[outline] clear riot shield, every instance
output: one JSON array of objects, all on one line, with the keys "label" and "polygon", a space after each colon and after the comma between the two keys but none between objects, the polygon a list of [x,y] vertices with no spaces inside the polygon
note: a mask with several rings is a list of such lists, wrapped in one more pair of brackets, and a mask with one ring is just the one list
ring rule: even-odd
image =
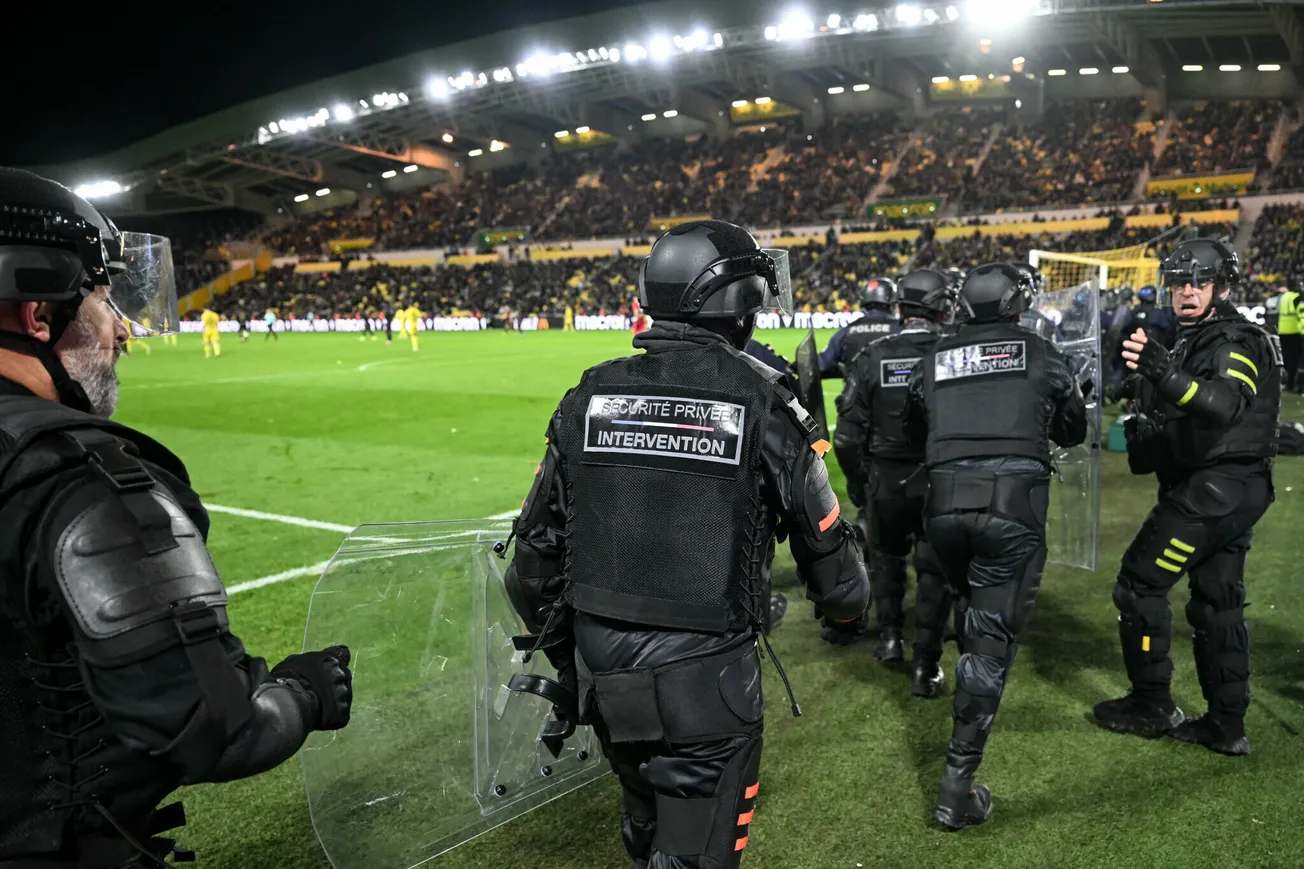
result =
[{"label": "clear riot shield", "polygon": [[800,403],[813,418],[818,426],[820,437],[828,440],[829,432],[821,379],[819,354],[812,326],[798,346],[795,356],[795,365],[799,390],[797,397]]},{"label": "clear riot shield", "polygon": [[345,643],[352,649],[354,699],[350,724],[341,731],[312,734],[301,755],[311,820],[334,869],[410,869],[590,782],[608,771],[597,740],[589,727],[578,727],[555,755],[539,740],[553,719],[551,702],[507,687],[517,674],[556,675],[541,652],[526,666],[512,638],[525,632],[504,591],[503,575],[513,553],[509,546],[499,559],[494,545],[509,538],[510,521],[470,521],[362,526],[346,539],[313,592],[305,638],[307,650]]},{"label": "clear riot shield", "polygon": [[1092,282],[1075,287],[1037,296],[1038,325],[1054,324],[1054,336],[1047,336],[1067,355],[1080,383],[1091,385],[1091,394],[1087,397],[1088,429],[1084,443],[1076,447],[1064,448],[1052,444],[1054,471],[1047,525],[1048,561],[1095,571],[1099,552],[1102,427],[1101,393],[1103,389],[1098,285]]}]

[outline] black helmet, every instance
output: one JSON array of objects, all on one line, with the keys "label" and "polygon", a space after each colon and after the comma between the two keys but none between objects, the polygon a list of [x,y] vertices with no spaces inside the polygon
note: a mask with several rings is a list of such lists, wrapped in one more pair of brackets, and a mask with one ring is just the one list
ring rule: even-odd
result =
[{"label": "black helmet", "polygon": [[1012,264],[1019,270],[1029,276],[1038,295],[1046,292],[1046,280],[1044,276],[1038,268],[1029,263],[1023,262],[1016,262]]},{"label": "black helmet", "polygon": [[940,321],[947,320],[954,304],[950,283],[945,275],[930,269],[922,269],[911,272],[902,278],[897,285],[897,301],[903,317],[923,317]]},{"label": "black helmet", "polygon": [[959,287],[963,284],[966,275],[963,269],[954,266],[944,270],[943,274],[950,283],[952,287],[958,291]]},{"label": "black helmet", "polygon": [[869,278],[861,291],[860,298],[860,306],[862,310],[870,310],[875,309],[891,311],[897,300],[897,286],[891,279],[884,277]]},{"label": "black helmet", "polygon": [[95,207],[60,184],[20,169],[0,167],[0,301],[21,302],[69,302],[74,317],[77,304],[97,286],[110,286],[110,266],[122,267],[122,237],[113,226]]},{"label": "black helmet", "polygon": [[1136,294],[1139,301],[1143,303],[1154,303],[1157,298],[1157,291],[1155,285],[1147,285],[1140,288]]},{"label": "black helmet", "polygon": [[1188,240],[1175,247],[1161,264],[1161,275],[1165,287],[1192,285],[1198,286],[1213,280],[1216,296],[1224,293],[1240,280],[1241,274],[1238,255],[1231,248],[1216,239],[1201,239]]},{"label": "black helmet", "polygon": [[1017,317],[1030,307],[1036,289],[1030,276],[1009,263],[990,263],[977,267],[969,272],[961,289],[959,302],[970,322],[990,322]]},{"label": "black helmet", "polygon": [[638,276],[638,299],[647,313],[654,317],[685,318],[706,317],[721,318],[750,316],[765,309],[767,297],[776,291],[778,282],[775,260],[759,246],[751,234],[739,226],[721,220],[702,220],[683,223],[666,232],[655,242],[649,255],[643,262]]}]

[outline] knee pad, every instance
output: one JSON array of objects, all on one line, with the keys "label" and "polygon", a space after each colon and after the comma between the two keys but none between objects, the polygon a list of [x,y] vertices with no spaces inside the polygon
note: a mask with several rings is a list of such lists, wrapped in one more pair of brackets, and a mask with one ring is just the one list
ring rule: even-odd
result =
[{"label": "knee pad", "polygon": [[761,756],[762,736],[758,734],[744,742],[725,766],[712,796],[693,799],[680,799],[656,793],[657,827],[653,845],[655,851],[670,856],[709,858],[711,866],[738,866],[741,852],[746,846],[759,788],[758,776]]}]

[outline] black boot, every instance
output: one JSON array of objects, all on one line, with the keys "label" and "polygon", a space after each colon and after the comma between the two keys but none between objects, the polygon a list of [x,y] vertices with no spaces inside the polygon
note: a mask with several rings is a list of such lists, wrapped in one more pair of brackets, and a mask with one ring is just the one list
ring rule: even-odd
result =
[{"label": "black boot", "polygon": [[941,668],[935,663],[930,663],[917,659],[913,664],[911,680],[911,693],[915,696],[927,698],[935,698],[941,695],[944,683],[944,674]]},{"label": "black boot", "polygon": [[967,826],[982,824],[989,819],[993,811],[991,792],[986,785],[973,783],[972,773],[948,763],[943,776],[933,817],[936,822],[951,831],[957,831]]},{"label": "black boot", "polygon": [[868,631],[868,619],[864,614],[853,620],[845,622],[836,621],[826,616],[821,616],[821,628],[820,635],[822,640],[835,645],[848,646],[860,640]]},{"label": "black boot", "polygon": [[880,633],[879,639],[874,652],[875,658],[886,663],[904,661],[904,646],[901,629],[897,627],[882,627]]},{"label": "black boot", "polygon": [[1242,756],[1250,754],[1250,745],[1245,734],[1243,719],[1238,717],[1217,716],[1212,713],[1187,719],[1169,732],[1172,737],[1184,742],[1201,745],[1213,751],[1231,756]]},{"label": "black boot", "polygon": [[1181,710],[1170,698],[1154,699],[1130,692],[1125,697],[1096,704],[1093,711],[1096,721],[1104,728],[1115,732],[1135,734],[1147,738],[1157,737],[1172,730],[1183,722],[1184,716]]}]

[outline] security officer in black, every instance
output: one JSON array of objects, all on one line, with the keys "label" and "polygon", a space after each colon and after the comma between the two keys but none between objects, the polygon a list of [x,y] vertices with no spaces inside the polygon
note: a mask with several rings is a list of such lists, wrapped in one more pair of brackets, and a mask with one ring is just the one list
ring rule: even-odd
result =
[{"label": "security officer in black", "polygon": [[1034,296],[1029,277],[1007,263],[992,263],[969,271],[960,295],[967,319],[956,334],[945,338],[915,366],[907,389],[906,434],[923,447],[930,488],[924,529],[963,612],[962,655],[957,669],[953,730],[934,818],[950,830],[986,821],[992,810],[990,789],[973,782],[1014,658],[1016,642],[1033,607],[1047,553],[1045,535],[1051,465],[1050,440],[1064,447],[1082,443],[1087,431],[1086,405],[1068,360],[1053,344],[1017,325]]},{"label": "security officer in black", "polygon": [[820,375],[822,379],[841,378],[850,363],[870,342],[894,333],[900,328],[895,305],[896,289],[894,282],[887,277],[869,278],[861,292],[860,305],[863,315],[836,332],[820,354]]},{"label": "security officer in black", "polygon": [[635,867],[737,867],[746,843],[758,788],[763,710],[756,641],[766,604],[775,539],[787,537],[808,597],[832,619],[858,620],[869,603],[868,581],[852,529],[843,521],[821,456],[828,446],[776,372],[741,351],[780,279],[773,260],[741,227],[709,219],[681,224],[657,240],[639,272],[640,301],[656,322],[633,341],[644,353],[597,365],[563,398],[549,424],[547,450],[516,525],[517,551],[506,581],[516,607],[565,683],[576,685],[582,719],[593,725],[624,791],[622,837]]},{"label": "security officer in black", "polygon": [[[835,436],[840,455],[849,454],[868,467],[866,489],[848,491],[854,504],[867,508],[871,523],[870,585],[880,631],[875,658],[888,662],[903,660],[903,604],[906,587],[906,561],[913,545],[917,590],[912,692],[920,697],[938,696],[944,679],[938,663],[951,604],[950,590],[922,530],[928,478],[921,468],[924,450],[906,438],[903,428],[906,388],[914,366],[942,339],[942,324],[949,318],[951,303],[947,278],[933,270],[919,270],[906,275],[897,285],[897,299],[903,326],[898,334],[873,342],[852,361],[838,405],[839,413]],[[824,624],[822,635],[831,642],[847,642],[856,635],[847,625]]]},{"label": "security officer in black", "polygon": [[[1249,647],[1244,570],[1254,526],[1274,499],[1272,472],[1277,447],[1282,358],[1272,335],[1242,317],[1226,297],[1240,276],[1236,254],[1221,242],[1201,238],[1180,244],[1163,263],[1162,271],[1182,331],[1171,353],[1138,328],[1124,344],[1123,358],[1142,378],[1134,416],[1126,424],[1130,468],[1134,473],[1158,475],[1159,499],[1124,555],[1114,592],[1124,662],[1132,689],[1126,697],[1097,704],[1094,711],[1099,724],[1111,730],[1154,736],[1165,733],[1228,755],[1249,754],[1243,719],[1249,704]],[[1186,574],[1191,596],[1185,614],[1193,630],[1196,670],[1209,713],[1187,720],[1170,696],[1172,617],[1167,593]]]},{"label": "security officer in black", "polygon": [[346,647],[292,656],[270,671],[228,630],[226,592],[204,546],[209,519],[179,459],[145,435],[109,421],[117,393],[116,358],[128,334],[120,319],[148,296],[170,297],[171,321],[176,319],[175,287],[149,276],[169,273],[170,256],[148,259],[149,250],[115,229],[94,207],[58,184],[19,170],[0,168],[0,699],[0,729],[6,754],[0,770],[0,866],[18,869],[153,869],[194,856],[157,834],[184,824],[180,803],[155,807],[181,785],[235,780],[267,771],[294,755],[312,730],[341,728],[348,722],[351,694]]}]

